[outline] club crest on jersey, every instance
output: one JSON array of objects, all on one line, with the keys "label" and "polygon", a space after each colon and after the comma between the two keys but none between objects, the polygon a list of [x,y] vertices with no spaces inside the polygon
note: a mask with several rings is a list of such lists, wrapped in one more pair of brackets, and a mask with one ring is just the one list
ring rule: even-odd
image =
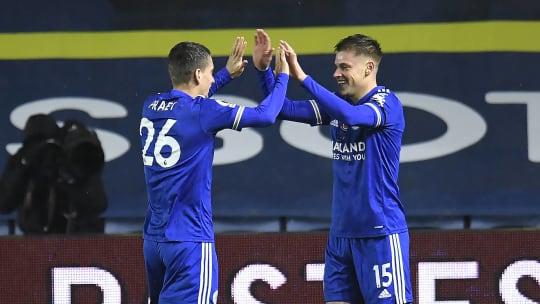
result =
[{"label": "club crest on jersey", "polygon": [[350,126],[344,123],[340,126],[340,129],[344,131],[348,131],[349,127]]},{"label": "club crest on jersey", "polygon": [[217,98],[215,101],[222,106],[226,107],[235,108],[236,106],[236,104],[229,103],[221,100],[217,100]]},{"label": "club crest on jersey", "polygon": [[388,94],[386,93],[385,93],[382,92],[374,94],[371,98],[371,100],[375,101],[380,107],[384,107],[385,101],[385,99]]}]

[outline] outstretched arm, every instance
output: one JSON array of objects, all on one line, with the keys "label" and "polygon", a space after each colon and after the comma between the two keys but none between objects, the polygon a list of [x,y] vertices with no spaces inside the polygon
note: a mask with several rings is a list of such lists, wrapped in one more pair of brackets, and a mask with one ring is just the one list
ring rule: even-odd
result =
[{"label": "outstretched arm", "polygon": [[209,110],[202,111],[201,122],[207,131],[212,132],[217,132],[223,129],[228,128],[236,130],[240,130],[244,127],[264,127],[274,123],[279,112],[283,105],[289,77],[288,65],[283,52],[278,49],[278,55],[276,59],[276,70],[278,74],[272,90],[257,107],[248,107],[220,101],[210,102],[205,102],[201,105]]}]

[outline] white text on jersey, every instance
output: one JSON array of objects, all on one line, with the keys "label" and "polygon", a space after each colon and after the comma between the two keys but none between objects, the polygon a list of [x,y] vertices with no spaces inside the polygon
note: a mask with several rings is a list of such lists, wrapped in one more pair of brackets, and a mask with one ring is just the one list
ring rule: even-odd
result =
[{"label": "white text on jersey", "polygon": [[165,111],[172,110],[177,102],[175,102],[169,101],[169,102],[161,100],[155,100],[147,107],[155,111]]}]

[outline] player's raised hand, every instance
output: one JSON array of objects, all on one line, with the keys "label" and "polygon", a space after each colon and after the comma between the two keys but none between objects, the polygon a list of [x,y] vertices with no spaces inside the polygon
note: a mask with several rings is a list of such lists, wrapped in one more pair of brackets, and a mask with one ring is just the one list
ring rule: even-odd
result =
[{"label": "player's raised hand", "polygon": [[278,48],[277,51],[276,55],[275,70],[276,75],[280,73],[290,74],[289,73],[289,65],[287,61],[285,52],[282,48]]},{"label": "player's raised hand", "polygon": [[274,50],[271,45],[271,40],[268,34],[262,29],[257,29],[254,37],[255,43],[253,50],[252,56],[255,67],[259,70],[264,71],[269,67],[272,60],[272,54]]},{"label": "player's raised hand", "polygon": [[300,65],[298,61],[297,55],[292,47],[285,41],[281,40],[280,43],[280,48],[285,52],[287,61],[289,65],[290,73],[291,77],[292,77],[302,82],[307,76]]},{"label": "player's raised hand", "polygon": [[240,76],[244,71],[248,63],[249,62],[243,58],[247,43],[243,37],[236,37],[235,42],[232,49],[227,61],[226,65],[226,69],[227,69],[232,78],[236,78]]}]

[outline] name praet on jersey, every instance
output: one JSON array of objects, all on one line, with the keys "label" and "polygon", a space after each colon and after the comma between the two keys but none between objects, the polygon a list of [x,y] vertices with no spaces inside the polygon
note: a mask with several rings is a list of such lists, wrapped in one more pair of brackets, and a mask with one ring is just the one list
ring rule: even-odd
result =
[{"label": "name praet on jersey", "polygon": [[335,160],[354,161],[358,161],[365,160],[365,142],[355,142],[349,143],[337,142],[333,142],[333,159]]},{"label": "name praet on jersey", "polygon": [[160,100],[155,100],[147,107],[150,108],[151,110],[158,111],[165,111],[172,110],[177,102]]}]

